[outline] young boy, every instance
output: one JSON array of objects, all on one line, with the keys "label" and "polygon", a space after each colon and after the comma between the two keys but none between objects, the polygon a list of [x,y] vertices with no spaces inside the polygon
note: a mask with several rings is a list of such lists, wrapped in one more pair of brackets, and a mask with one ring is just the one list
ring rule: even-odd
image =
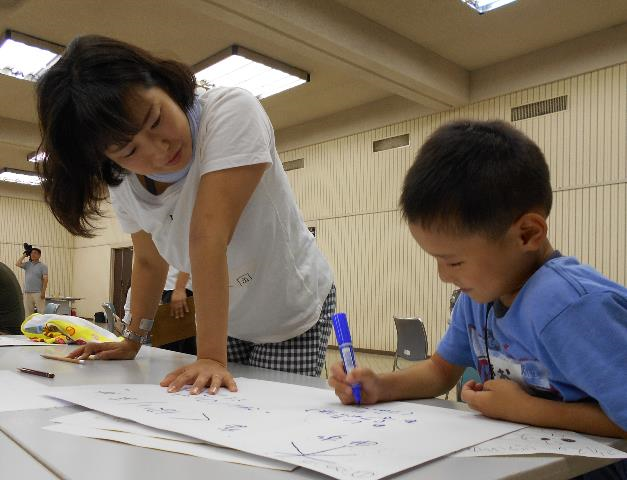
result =
[{"label": "young boy", "polygon": [[540,149],[518,130],[503,122],[458,121],[439,128],[425,143],[405,179],[400,204],[412,234],[419,246],[436,259],[441,280],[456,285],[462,292],[454,308],[451,324],[432,357],[404,370],[379,375],[359,367],[346,376],[340,364],[333,366],[329,383],[345,405],[354,402],[350,384],[361,383],[363,403],[432,397],[445,393],[456,384],[466,366],[475,366],[482,376],[482,383],[470,381],[463,387],[462,398],[472,408],[489,417],[540,426],[571,430],[598,435],[627,438],[627,290],[571,257],[563,256],[548,243],[546,219],[553,203],[548,167]]}]

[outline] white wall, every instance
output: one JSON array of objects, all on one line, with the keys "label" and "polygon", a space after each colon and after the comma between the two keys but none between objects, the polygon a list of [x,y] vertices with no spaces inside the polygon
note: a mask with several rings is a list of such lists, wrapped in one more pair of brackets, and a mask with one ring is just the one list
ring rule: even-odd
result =
[{"label": "white wall", "polygon": [[[554,209],[549,219],[550,237],[555,247],[592,265],[614,280],[625,285],[627,281],[627,163],[626,158],[627,64],[619,65],[486,100],[447,112],[439,113],[283,152],[283,161],[304,158],[305,168],[287,172],[306,220],[317,227],[317,242],[331,262],[336,273],[339,310],[347,311],[355,328],[353,334],[356,347],[390,351],[394,349],[393,313],[419,315],[426,321],[431,350],[444,333],[448,316],[448,297],[454,287],[443,285],[437,278],[434,261],[426,256],[413,241],[399,217],[397,206],[402,180],[417,150],[431,132],[444,122],[460,118],[509,120],[511,107],[568,94],[568,110],[514,123],[537,142],[545,153],[551,170],[554,193]],[[410,135],[411,147],[373,154],[372,141],[406,133]]]},{"label": "white wall", "polygon": [[111,278],[112,274],[112,248],[131,245],[130,236],[122,232],[108,202],[104,202],[103,211],[107,216],[98,223],[99,229],[96,237],[91,239],[75,238],[75,244],[73,270],[73,281],[72,290],[76,296],[85,298],[77,305],[79,316],[93,317],[94,313],[102,310],[101,303],[112,300]]}]

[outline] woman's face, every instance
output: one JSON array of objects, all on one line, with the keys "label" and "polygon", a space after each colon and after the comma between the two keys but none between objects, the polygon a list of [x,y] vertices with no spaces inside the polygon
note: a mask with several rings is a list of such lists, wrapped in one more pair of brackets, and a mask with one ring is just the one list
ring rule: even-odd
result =
[{"label": "woman's face", "polygon": [[111,145],[105,150],[105,155],[114,162],[128,171],[142,175],[159,173],[163,174],[175,172],[181,170],[191,161],[192,153],[192,138],[187,116],[179,106],[165,91],[158,87],[138,88],[130,101],[129,108],[131,120],[141,127],[139,131],[126,145]]}]

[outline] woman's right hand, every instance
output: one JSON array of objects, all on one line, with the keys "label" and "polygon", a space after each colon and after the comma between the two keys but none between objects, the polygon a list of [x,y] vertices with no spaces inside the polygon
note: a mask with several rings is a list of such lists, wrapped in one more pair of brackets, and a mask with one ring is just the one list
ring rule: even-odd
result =
[{"label": "woman's right hand", "polygon": [[328,380],[328,384],[335,390],[335,394],[339,397],[343,404],[354,404],[355,402],[352,391],[352,385],[359,383],[361,386],[361,404],[374,404],[380,401],[382,396],[381,388],[381,382],[379,376],[369,369],[365,368],[356,368],[347,375],[341,362],[338,362],[331,367],[331,374]]},{"label": "woman's right hand", "polygon": [[110,342],[98,343],[90,342],[74,350],[68,354],[68,358],[88,359],[92,354],[97,359],[103,360],[126,359],[134,359],[138,352],[141,346],[139,343],[126,339],[120,342]]}]

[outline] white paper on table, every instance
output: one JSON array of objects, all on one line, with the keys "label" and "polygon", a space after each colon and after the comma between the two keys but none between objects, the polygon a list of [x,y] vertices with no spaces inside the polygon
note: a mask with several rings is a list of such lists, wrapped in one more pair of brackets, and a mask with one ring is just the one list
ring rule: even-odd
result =
[{"label": "white paper on table", "polygon": [[522,425],[492,420],[475,413],[402,402],[394,402],[369,406],[343,406],[331,390],[242,378],[238,378],[238,393],[221,389],[217,395],[189,395],[188,390],[168,394],[166,389],[155,385],[92,385],[52,388],[50,395],[99,411],[156,428],[194,437],[216,444],[305,467],[342,480],[365,478],[375,480],[519,429]]},{"label": "white paper on table", "polygon": [[2,393],[0,397],[0,412],[11,411],[71,406],[71,404],[64,401],[46,396],[51,387],[37,382],[27,378],[27,374],[20,374],[5,370],[0,370],[0,385],[2,385]]},{"label": "white paper on table", "polygon": [[562,430],[528,427],[492,440],[474,446],[456,453],[451,456],[460,457],[544,454],[553,454],[618,459],[627,458],[627,453],[586,437],[575,432]]},{"label": "white paper on table", "polygon": [[108,440],[159,450],[183,454],[214,460],[247,465],[264,468],[286,471],[293,471],[297,466],[226,448],[214,446],[202,443],[192,443],[141,435],[119,431],[113,431],[66,423],[55,423],[57,424],[42,427],[47,430],[84,437]]},{"label": "white paper on table", "polygon": [[43,342],[38,342],[30,340],[25,336],[21,335],[23,336],[17,337],[0,336],[0,347],[11,346],[47,346],[66,345],[64,344],[51,344]]},{"label": "white paper on table", "polygon": [[88,410],[81,412],[62,416],[51,419],[52,422],[75,426],[82,426],[94,429],[117,431],[158,438],[182,442],[202,444],[207,444],[202,440],[191,437],[171,432],[150,427],[128,420],[92,410]]}]

